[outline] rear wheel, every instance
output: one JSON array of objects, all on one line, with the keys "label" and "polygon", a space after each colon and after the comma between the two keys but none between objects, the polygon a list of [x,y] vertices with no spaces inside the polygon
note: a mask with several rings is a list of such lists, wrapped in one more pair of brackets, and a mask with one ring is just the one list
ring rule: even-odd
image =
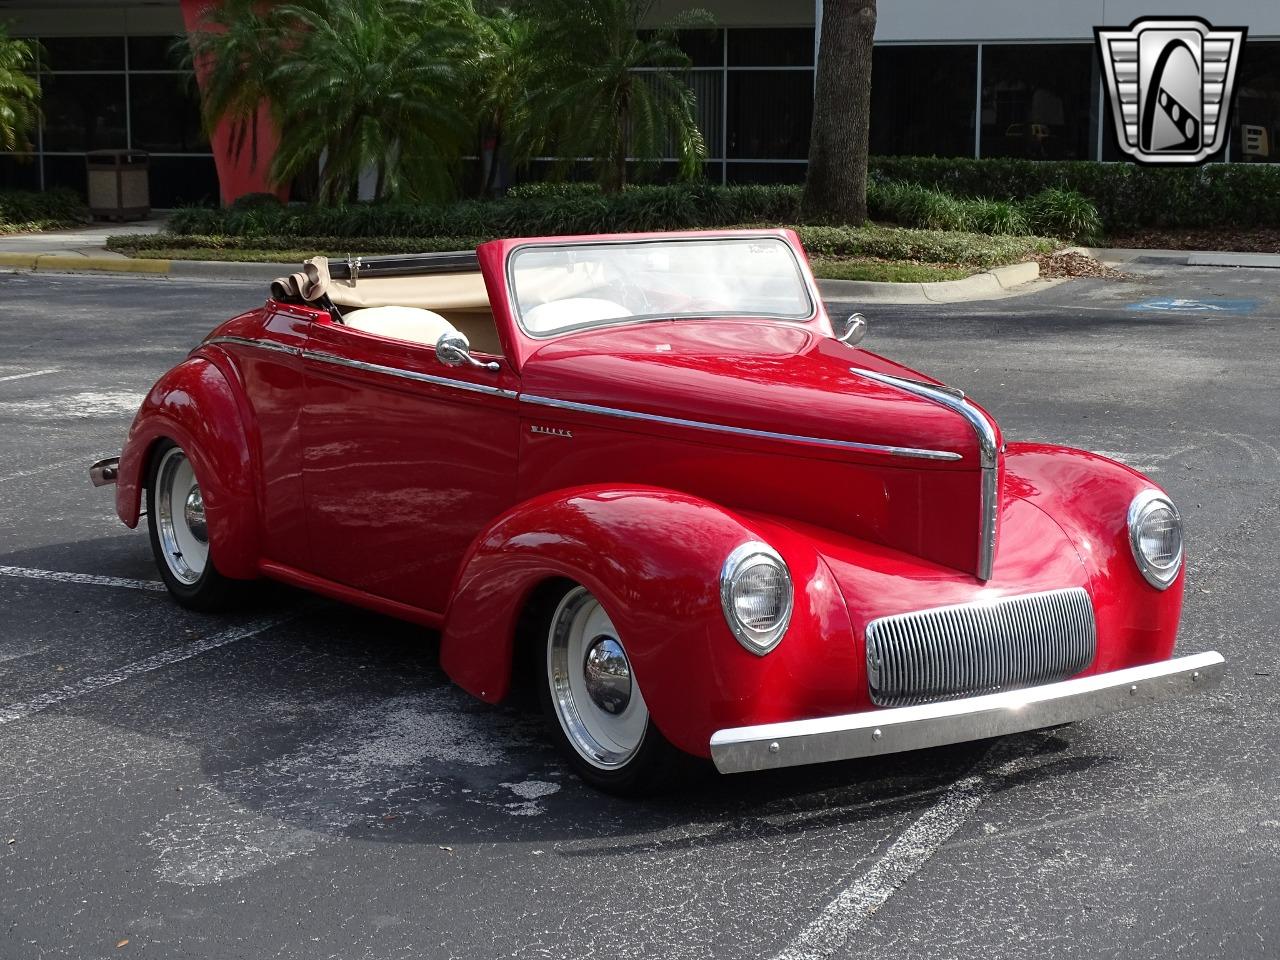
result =
[{"label": "rear wheel", "polygon": [[553,736],[576,771],[585,781],[602,790],[625,795],[640,795],[653,792],[668,783],[684,758],[655,727],[633,672],[622,638],[601,603],[587,588],[575,585],[566,591],[541,623],[545,646],[543,682],[539,685],[542,704]]},{"label": "rear wheel", "polygon": [[208,528],[202,493],[192,463],[181,448],[171,441],[164,441],[153,454],[147,491],[149,533],[153,553],[162,578],[171,593],[180,604],[193,609],[208,611],[224,609],[231,605],[243,583],[224,577],[217,569],[210,555]]}]

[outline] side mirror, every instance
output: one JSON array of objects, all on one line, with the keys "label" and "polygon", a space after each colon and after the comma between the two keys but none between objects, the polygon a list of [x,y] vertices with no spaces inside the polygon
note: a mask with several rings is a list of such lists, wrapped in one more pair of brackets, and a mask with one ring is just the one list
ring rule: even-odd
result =
[{"label": "side mirror", "polygon": [[459,331],[450,331],[441,335],[436,342],[437,359],[443,364],[450,367],[469,366],[494,371],[499,370],[499,366],[496,362],[483,363],[474,359],[469,352],[470,347],[468,338]]},{"label": "side mirror", "polygon": [[858,344],[866,335],[868,328],[867,319],[861,313],[854,313],[841,320],[833,321],[836,337],[840,341],[852,346]]}]

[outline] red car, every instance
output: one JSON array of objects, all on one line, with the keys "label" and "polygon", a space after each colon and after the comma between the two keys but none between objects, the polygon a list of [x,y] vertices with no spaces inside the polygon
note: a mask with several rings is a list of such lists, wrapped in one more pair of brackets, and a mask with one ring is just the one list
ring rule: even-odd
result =
[{"label": "red car", "polygon": [[883,754],[1045,727],[1186,693],[1220,679],[1224,660],[1215,652],[1172,659],[1184,583],[1181,522],[1174,504],[1148,477],[1080,449],[1005,442],[994,420],[961,392],[856,346],[866,323],[827,316],[797,237],[790,230],[502,239],[471,252],[309,263],[275,284],[264,306],[224,323],[150,390],[119,457],[93,466],[94,482],[117,482],[117,513],[133,528],[145,508],[159,572],[179,603],[205,610],[233,604],[243,582],[265,576],[440,630],[442,666],[458,685],[492,703],[524,684],[537,686],[555,738],[586,781],[620,792],[648,789],[688,755],[710,759],[725,773]]}]

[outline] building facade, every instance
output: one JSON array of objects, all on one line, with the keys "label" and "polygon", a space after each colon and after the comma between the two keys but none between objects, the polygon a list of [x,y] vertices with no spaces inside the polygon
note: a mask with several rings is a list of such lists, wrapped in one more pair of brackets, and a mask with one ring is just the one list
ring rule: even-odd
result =
[{"label": "building facade", "polygon": [[[874,154],[1121,160],[1093,42],[1093,27],[1125,25],[1140,15],[1204,15],[1217,25],[1249,27],[1249,38],[1241,56],[1228,144],[1216,160],[1231,162],[1280,162],[1280,4],[1272,0],[1222,0],[1202,9],[1175,8],[1142,0],[886,0],[880,4],[873,68],[871,147]],[[85,152],[100,149],[145,149],[151,156],[153,206],[213,201],[233,177],[231,160],[201,133],[196,79],[181,67],[173,51],[205,0],[0,0],[0,17],[12,35],[38,38],[47,55],[40,65],[45,117],[32,152],[0,154],[0,188],[85,187]],[[707,176],[721,182],[798,182],[804,178],[822,0],[660,0],[655,22],[691,5],[711,9],[717,28],[685,34],[699,117],[708,148]]]}]

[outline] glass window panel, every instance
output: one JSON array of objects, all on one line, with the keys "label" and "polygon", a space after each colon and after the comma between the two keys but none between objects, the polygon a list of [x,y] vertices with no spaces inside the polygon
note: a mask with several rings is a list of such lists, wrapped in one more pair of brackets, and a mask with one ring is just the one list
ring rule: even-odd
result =
[{"label": "glass window panel", "polygon": [[[703,136],[709,158],[721,157],[722,105],[723,75],[721,71],[695,70],[687,72],[685,79],[692,89],[695,97],[695,120]],[[674,139],[668,137],[661,154],[665,158],[675,158],[676,154]],[[643,72],[638,75],[645,82],[653,84],[652,73]]]},{"label": "glass window panel", "polygon": [[815,37],[813,27],[796,28],[736,28],[728,30],[728,62],[730,66],[813,66]]},{"label": "glass window panel", "polygon": [[[715,28],[710,29],[686,30],[677,31],[677,43],[680,49],[690,57],[692,67],[722,67],[724,58],[723,43],[723,31]],[[654,35],[655,31],[640,31],[641,38],[648,38]]]},{"label": "glass window panel", "polygon": [[82,197],[87,197],[87,180],[86,163],[83,156],[52,156],[46,155],[43,160],[44,164],[46,188],[66,187],[75,191]]},{"label": "glass window panel", "polygon": [[210,151],[208,141],[202,131],[198,96],[192,78],[187,74],[143,74],[130,76],[132,147],[153,152],[187,153]]},{"label": "glass window panel", "polygon": [[125,39],[121,36],[111,37],[58,37],[40,38],[47,55],[42,58],[42,69],[56,71],[113,70],[123,70],[125,66]]},{"label": "glass window panel", "polygon": [[80,151],[126,147],[125,110],[125,76],[112,74],[60,75],[43,75],[44,147],[45,151]]},{"label": "glass window panel", "polygon": [[1230,156],[1233,161],[1248,162],[1280,162],[1280,42],[1260,42],[1246,41],[1237,70],[1234,106],[1230,118]]},{"label": "glass window panel", "polygon": [[173,55],[173,47],[178,38],[171,36],[134,36],[128,38],[129,70],[167,70],[180,69],[182,65],[182,57]]},{"label": "glass window panel", "polygon": [[1038,159],[1090,159],[1096,123],[1096,97],[1091,97],[1093,60],[1097,57],[1092,44],[995,44],[984,46],[982,76],[981,155],[985,157],[1020,157]]},{"label": "glass window panel", "polygon": [[976,92],[977,46],[928,45],[924,46],[877,46],[873,57],[870,148],[874,155],[972,156],[974,147],[974,120]]},{"label": "glass window panel", "polygon": [[39,190],[39,157],[31,155],[0,154],[0,189]]},{"label": "glass window panel", "polygon": [[678,37],[681,49],[690,56],[693,66],[702,67],[722,67],[724,60],[723,29],[679,30]]},{"label": "glass window panel", "polygon": [[813,74],[806,71],[734,71],[728,75],[728,157],[733,158],[760,159],[807,159],[813,104]]},{"label": "glass window panel", "polygon": [[214,160],[210,157],[152,157],[150,161],[149,181],[151,207],[163,209],[188,204],[218,204],[220,200],[219,185]]},{"label": "glass window panel", "polygon": [[735,163],[731,161],[726,164],[726,180],[731,183],[796,184],[804,182],[807,168],[807,163]]}]

